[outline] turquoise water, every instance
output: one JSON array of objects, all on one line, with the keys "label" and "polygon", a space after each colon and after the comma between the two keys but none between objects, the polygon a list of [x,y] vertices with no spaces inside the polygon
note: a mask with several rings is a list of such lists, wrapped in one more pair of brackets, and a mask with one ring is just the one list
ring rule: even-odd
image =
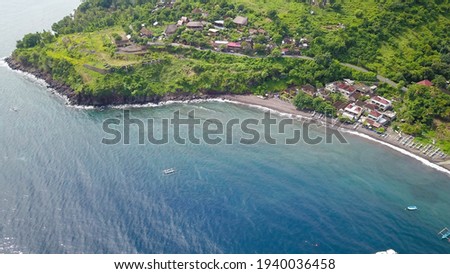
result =
[{"label": "turquoise water", "polygon": [[[106,118],[122,118],[122,111],[112,109],[103,111],[76,109],[65,106],[63,100],[29,77],[0,66],[0,253],[371,253],[392,248],[401,253],[450,253],[450,244],[439,240],[436,233],[445,226],[450,226],[450,181],[448,176],[390,149],[354,136],[345,135],[350,144],[322,144],[314,146],[303,144],[292,146],[272,145],[262,142],[255,145],[178,145],[172,141],[166,145],[137,145],[136,140],[137,129],[133,128],[131,145],[102,146],[102,123]],[[5,4],[7,17],[0,17],[0,26],[5,42],[0,45],[0,56],[7,56],[13,50],[15,41],[27,32],[41,30],[68,13],[76,6],[77,1],[42,1],[38,4],[30,0],[23,0]],[[177,104],[156,108],[132,109],[133,117],[145,119],[151,117],[170,118],[175,110],[186,113],[194,108],[201,119],[216,118],[224,122],[233,118],[263,118],[261,110],[224,103],[208,102],[194,105]],[[179,171],[172,176],[163,176],[161,170],[173,166]],[[403,209],[412,203],[421,209],[416,212],[408,212]],[[314,128],[314,133],[323,136],[324,128]],[[235,132],[234,138],[238,139],[243,133]],[[10,111],[11,106],[19,108],[18,112]]]}]

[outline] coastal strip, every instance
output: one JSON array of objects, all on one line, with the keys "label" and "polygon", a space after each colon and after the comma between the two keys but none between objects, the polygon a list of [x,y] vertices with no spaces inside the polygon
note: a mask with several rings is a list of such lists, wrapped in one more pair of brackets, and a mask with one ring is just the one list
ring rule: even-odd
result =
[{"label": "coastal strip", "polygon": [[221,102],[237,104],[260,109],[261,110],[269,110],[280,116],[295,118],[327,126],[345,133],[351,134],[388,147],[407,156],[411,157],[432,168],[450,176],[450,162],[438,161],[422,155],[417,151],[405,147],[401,147],[401,143],[394,140],[387,140],[381,137],[377,133],[361,127],[355,128],[353,126],[340,123],[331,123],[324,118],[312,117],[311,113],[299,110],[291,103],[275,98],[261,98],[254,95],[229,95],[211,94],[192,95],[182,94],[178,95],[174,94],[153,100],[150,98],[141,99],[137,102],[129,102],[126,100],[122,102],[119,100],[107,105],[102,104],[96,105],[85,104],[80,104],[78,100],[73,100],[75,92],[71,89],[53,80],[49,76],[34,70],[30,70],[21,66],[16,64],[9,56],[0,60],[0,67],[7,65],[11,69],[19,72],[31,78],[41,85],[64,98],[69,107],[84,109],[94,109],[100,107],[104,107],[120,109],[138,108],[159,107],[172,104],[177,104],[211,102]]},{"label": "coastal strip", "polygon": [[396,141],[392,139],[386,139],[374,132],[362,127],[354,128],[353,126],[344,124],[339,124],[338,128],[325,119],[321,118],[311,118],[311,113],[298,110],[290,103],[279,99],[273,98],[264,99],[251,95],[227,95],[222,97],[230,102],[250,106],[248,107],[260,108],[262,107],[266,109],[275,110],[277,114],[280,114],[284,116],[288,115],[289,116],[293,115],[299,118],[307,119],[307,120],[331,127],[345,133],[353,135],[383,145],[403,154],[419,161],[423,164],[434,169],[444,173],[450,177],[450,162],[437,161],[426,156],[426,158],[417,151],[415,151],[407,147],[402,147],[400,141]]}]

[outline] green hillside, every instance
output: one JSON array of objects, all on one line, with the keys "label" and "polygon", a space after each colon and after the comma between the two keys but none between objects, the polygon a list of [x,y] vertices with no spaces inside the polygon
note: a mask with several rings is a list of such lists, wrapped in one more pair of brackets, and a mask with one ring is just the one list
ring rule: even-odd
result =
[{"label": "green hillside", "polygon": [[[347,78],[374,83],[377,74],[390,78],[402,87],[427,79],[435,85],[422,90],[412,85],[408,94],[396,88],[380,85],[379,93],[396,102],[394,106],[399,115],[397,126],[405,132],[430,140],[435,138],[450,152],[450,99],[448,89],[450,77],[450,4],[448,0],[330,0],[326,1],[276,0],[183,0],[162,2],[154,0],[85,0],[72,16],[67,16],[52,26],[52,32],[28,34],[18,44],[12,57],[26,67],[32,67],[73,88],[77,93],[102,98],[120,97],[127,98],[161,96],[168,94],[233,93],[247,93],[262,94],[280,92],[307,84],[320,88],[330,82]],[[366,73],[343,66],[339,63],[349,63],[372,71]],[[179,23],[171,31],[169,26]]]}]

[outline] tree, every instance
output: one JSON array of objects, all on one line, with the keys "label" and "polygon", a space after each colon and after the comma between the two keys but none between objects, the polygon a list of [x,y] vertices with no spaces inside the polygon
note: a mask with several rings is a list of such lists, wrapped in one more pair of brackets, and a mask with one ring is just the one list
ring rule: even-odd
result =
[{"label": "tree", "polygon": [[278,48],[274,48],[276,49],[273,49],[270,55],[270,57],[278,58],[282,56],[282,53],[280,49]]},{"label": "tree", "polygon": [[41,35],[38,33],[32,33],[25,35],[23,39],[19,41],[17,41],[17,48],[30,48],[34,47],[40,43],[41,39]]},{"label": "tree", "polygon": [[437,75],[433,81],[432,81],[436,87],[445,89],[447,85],[445,77],[441,76],[443,75],[438,75],[438,77]]},{"label": "tree", "polygon": [[316,63],[325,68],[327,68],[331,65],[332,61],[332,57],[330,53],[329,52],[325,52],[327,53],[320,54],[315,57],[315,59]]},{"label": "tree", "polygon": [[278,14],[276,10],[269,10],[267,14],[268,17],[273,20],[277,20],[278,18]]}]

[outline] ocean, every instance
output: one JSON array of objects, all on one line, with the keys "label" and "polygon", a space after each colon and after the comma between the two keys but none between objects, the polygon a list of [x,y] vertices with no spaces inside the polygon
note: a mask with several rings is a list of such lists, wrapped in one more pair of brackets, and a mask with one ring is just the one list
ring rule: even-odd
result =
[{"label": "ocean", "polygon": [[[130,144],[104,145],[102,139],[109,136],[101,128],[106,119],[122,119],[124,114],[122,109],[85,109],[66,106],[64,100],[47,89],[43,83],[27,75],[9,70],[2,61],[0,68],[0,253],[77,253],[152,253],[373,253],[391,248],[400,253],[450,253],[450,243],[440,240],[436,233],[450,224],[450,177],[414,159],[380,144],[349,134],[344,135],[348,143],[272,145],[263,140],[252,145],[238,144],[178,144],[171,139],[165,145],[139,144],[137,127],[131,127]],[[26,33],[49,29],[51,24],[71,12],[80,1],[74,0],[67,1],[47,0],[37,2],[29,0],[2,1],[0,57],[10,55],[17,41]],[[261,109],[220,102],[203,102],[192,104],[171,104],[166,106],[129,109],[132,117],[144,120],[171,118],[176,111],[186,114],[193,110],[202,121],[213,118],[226,122],[232,119],[261,119],[265,113]],[[311,135],[323,136],[327,134],[323,127],[312,126]],[[173,167],[178,171],[168,177],[161,171]],[[404,210],[407,205],[418,205],[419,211],[411,212]],[[245,133],[234,131],[233,140],[245,137]],[[274,138],[281,142],[283,134],[273,134]],[[302,130],[302,123],[297,121],[294,128]],[[197,128],[198,137],[203,129]],[[255,127],[261,134],[263,128]],[[277,120],[284,118],[274,114]]]}]

